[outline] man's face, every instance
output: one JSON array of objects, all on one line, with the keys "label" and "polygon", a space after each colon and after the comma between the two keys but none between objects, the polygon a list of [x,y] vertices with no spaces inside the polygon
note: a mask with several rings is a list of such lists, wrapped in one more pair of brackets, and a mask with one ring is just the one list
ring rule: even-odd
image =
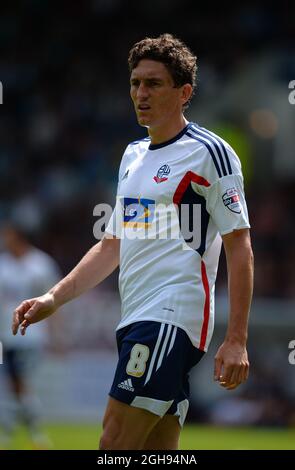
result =
[{"label": "man's face", "polygon": [[138,64],[132,71],[130,79],[130,94],[133,101],[138,121],[140,125],[153,128],[162,126],[168,123],[172,119],[182,113],[182,107],[184,103],[183,96],[183,87],[177,88],[174,85],[173,79],[168,70],[164,64],[153,60],[143,59]]}]

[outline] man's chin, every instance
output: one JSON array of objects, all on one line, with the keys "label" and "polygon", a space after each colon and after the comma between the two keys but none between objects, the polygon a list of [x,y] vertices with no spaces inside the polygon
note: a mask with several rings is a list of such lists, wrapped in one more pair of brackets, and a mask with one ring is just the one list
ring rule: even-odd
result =
[{"label": "man's chin", "polygon": [[138,124],[143,127],[150,127],[150,120],[148,118],[142,117],[138,117],[137,120],[138,120]]}]

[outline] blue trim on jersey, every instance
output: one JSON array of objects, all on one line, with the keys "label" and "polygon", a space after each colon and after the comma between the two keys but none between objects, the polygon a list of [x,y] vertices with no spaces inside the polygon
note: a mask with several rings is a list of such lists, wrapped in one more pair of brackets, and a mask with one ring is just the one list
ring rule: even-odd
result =
[{"label": "blue trim on jersey", "polygon": [[175,142],[181,138],[186,132],[188,130],[191,123],[188,123],[183,130],[174,137],[171,139],[162,143],[158,144],[150,144],[149,146],[149,150],[156,150],[162,148],[171,144]]},{"label": "blue trim on jersey", "polygon": [[[184,240],[188,245],[191,248],[199,253],[201,257],[202,257],[206,249],[206,244],[207,232],[209,223],[210,215],[206,208],[206,199],[202,196],[196,193],[192,187],[190,183],[187,188],[183,194],[181,199],[178,204],[179,211],[178,215],[179,219],[180,231],[183,236]],[[199,204],[201,207],[201,238],[199,246],[193,246],[193,235],[190,240],[185,237],[182,231],[182,221],[188,227],[191,234],[193,230],[193,208],[194,204]],[[189,207],[188,220],[183,220],[182,211],[182,205],[188,205]]]},{"label": "blue trim on jersey", "polygon": [[226,149],[221,139],[205,128],[202,127],[196,124],[194,124],[199,130],[211,137],[211,139],[212,139],[219,143],[223,152],[227,165],[229,175],[230,174],[232,174],[232,170],[229,157]]},{"label": "blue trim on jersey", "polygon": [[130,145],[135,145],[143,141],[150,141],[150,137],[148,137],[134,141],[130,142],[129,146]]},{"label": "blue trim on jersey", "polygon": [[211,135],[199,129],[198,129],[192,125],[190,128],[190,131],[199,136],[205,138],[211,143],[212,143],[218,155],[221,166],[222,171],[224,176],[228,175],[225,167],[224,160],[219,147],[216,142]]},{"label": "blue trim on jersey", "polygon": [[199,137],[195,134],[191,134],[190,132],[186,132],[186,136],[187,135],[193,139],[204,144],[209,152],[213,160],[215,167],[220,178],[222,177],[222,173],[221,172],[217,161],[214,153],[210,145],[200,137]]}]

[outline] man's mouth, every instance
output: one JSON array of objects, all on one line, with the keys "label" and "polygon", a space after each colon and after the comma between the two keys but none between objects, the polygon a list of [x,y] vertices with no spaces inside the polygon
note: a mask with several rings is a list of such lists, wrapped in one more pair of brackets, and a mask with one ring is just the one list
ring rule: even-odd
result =
[{"label": "man's mouth", "polygon": [[138,106],[138,110],[144,111],[145,110],[149,110],[150,108],[150,106],[146,104],[141,104],[139,105]]}]

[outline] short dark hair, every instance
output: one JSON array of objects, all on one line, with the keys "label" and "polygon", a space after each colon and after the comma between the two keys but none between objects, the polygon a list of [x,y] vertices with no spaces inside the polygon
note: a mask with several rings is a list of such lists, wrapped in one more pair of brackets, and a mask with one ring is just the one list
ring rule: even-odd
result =
[{"label": "short dark hair", "polygon": [[[193,90],[192,97],[196,88],[197,58],[184,43],[179,39],[170,34],[165,33],[156,38],[146,38],[134,44],[129,53],[128,62],[130,74],[142,59],[148,59],[162,62],[168,69],[172,77],[176,87],[180,87],[188,83],[192,85]],[[189,105],[188,101],[185,106]]]}]

